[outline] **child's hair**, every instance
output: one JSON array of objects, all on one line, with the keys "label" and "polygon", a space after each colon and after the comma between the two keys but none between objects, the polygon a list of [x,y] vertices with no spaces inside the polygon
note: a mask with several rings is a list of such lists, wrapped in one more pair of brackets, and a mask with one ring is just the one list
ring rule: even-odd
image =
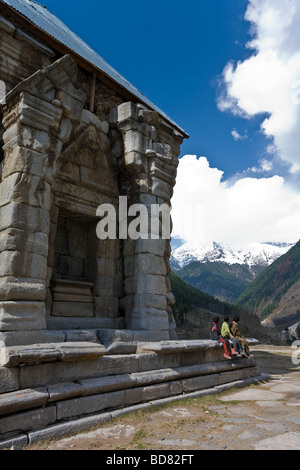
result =
[{"label": "child's hair", "polygon": [[228,322],[229,320],[229,316],[225,316],[224,319],[225,322]]},{"label": "child's hair", "polygon": [[213,318],[213,322],[216,323],[220,322],[219,321],[219,316],[214,316]]},{"label": "child's hair", "polygon": [[236,315],[233,317],[233,321],[238,322],[239,321],[239,317],[240,316]]}]

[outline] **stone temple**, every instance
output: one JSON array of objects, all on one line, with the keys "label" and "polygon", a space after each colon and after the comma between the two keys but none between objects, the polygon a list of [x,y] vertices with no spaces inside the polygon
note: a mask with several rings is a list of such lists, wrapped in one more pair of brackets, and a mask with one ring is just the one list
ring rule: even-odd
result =
[{"label": "stone temple", "polygon": [[101,240],[97,235],[98,207],[107,204],[119,211],[120,201],[126,199],[129,207],[139,203],[148,208],[170,203],[175,183],[180,147],[187,134],[43,6],[31,0],[2,0],[0,4],[0,98],[1,102],[0,149],[0,446],[5,447],[15,442],[22,445],[41,439],[80,429],[112,416],[113,411],[139,404],[206,390],[216,394],[226,384],[244,384],[261,374],[252,360],[224,361],[222,352],[217,343],[210,341],[177,341],[172,310],[174,299],[168,278],[169,270],[170,240],[160,236],[161,216],[157,214],[158,237],[150,237],[150,231],[137,239],[121,236]]}]

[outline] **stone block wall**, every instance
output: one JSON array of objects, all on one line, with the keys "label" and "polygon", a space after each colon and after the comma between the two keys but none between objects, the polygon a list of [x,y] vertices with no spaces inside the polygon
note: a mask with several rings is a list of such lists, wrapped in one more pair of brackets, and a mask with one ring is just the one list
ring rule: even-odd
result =
[{"label": "stone block wall", "polygon": [[0,448],[8,448],[13,444],[22,446],[44,439],[62,436],[69,433],[76,432],[110,419],[119,414],[128,412],[144,407],[153,406],[184,398],[219,393],[231,387],[243,387],[260,379],[260,371],[252,359],[241,358],[230,361],[224,359],[222,346],[213,341],[168,341],[157,343],[136,343],[133,354],[110,355],[103,346],[87,343],[66,342],[33,347],[12,347],[7,349],[5,354],[0,355],[0,362],[7,367],[0,367]]},{"label": "stone block wall", "polygon": [[170,241],[162,236],[162,216],[158,211],[153,217],[154,225],[148,227],[138,240],[118,235],[117,239],[99,240],[96,235],[97,209],[101,204],[109,204],[120,212],[120,197],[127,197],[127,207],[142,203],[148,211],[154,205],[170,204],[175,182],[180,146],[184,137],[175,127],[139,102],[128,101],[112,86],[103,82],[77,64],[69,55],[62,56],[53,45],[49,45],[4,14],[4,9],[0,14],[0,79],[5,85],[5,101],[1,109],[0,252],[0,339],[11,344],[14,334],[18,345],[20,341],[19,331],[33,332],[36,342],[46,337],[44,332],[62,330],[109,328],[149,332],[151,340],[175,338],[175,324],[172,314],[173,297],[168,279],[169,267]]}]

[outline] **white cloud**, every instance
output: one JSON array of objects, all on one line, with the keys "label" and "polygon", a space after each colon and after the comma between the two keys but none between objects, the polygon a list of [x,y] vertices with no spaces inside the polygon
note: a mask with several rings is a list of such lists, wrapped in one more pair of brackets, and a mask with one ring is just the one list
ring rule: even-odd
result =
[{"label": "white cloud", "polygon": [[280,158],[290,164],[293,172],[299,171],[300,167],[300,36],[300,0],[249,0],[245,19],[251,23],[252,40],[247,44],[248,48],[253,49],[253,54],[247,59],[236,64],[229,62],[223,70],[223,93],[219,98],[218,105],[221,110],[230,112],[247,118],[264,113],[268,113],[268,117],[261,123],[261,130],[271,141],[269,147],[274,152],[274,145]]},{"label": "white cloud", "polygon": [[250,168],[250,172],[255,173],[263,173],[270,172],[273,168],[273,162],[266,159],[263,159],[259,161],[260,165],[259,167],[254,167]]},{"label": "white cloud", "polygon": [[273,241],[296,242],[300,237],[300,194],[289,188],[282,177],[278,176],[267,178],[256,178],[242,177],[231,184],[227,181],[223,181],[223,172],[215,168],[211,168],[208,161],[205,157],[198,158],[194,155],[187,155],[179,160],[178,173],[172,202],[173,236],[177,235],[194,244],[213,241],[226,242],[241,246],[254,242]]},{"label": "white cloud", "polygon": [[240,135],[238,131],[235,129],[234,128],[231,132],[231,134],[234,140],[237,141],[242,140],[246,140],[248,138],[246,134],[242,135]]},{"label": "white cloud", "polygon": [[[261,130],[268,139],[265,156],[256,166],[247,169],[226,181],[221,170],[210,167],[208,160],[204,157],[198,158],[194,155],[186,155],[180,160],[174,195],[172,199],[173,236],[177,235],[196,245],[202,242],[220,241],[241,246],[256,242],[270,241],[295,242],[300,239],[300,194],[299,190],[300,156],[300,0],[249,0],[245,19],[251,23],[251,41],[246,45],[252,53],[245,61],[230,62],[225,66],[222,76],[222,92],[218,100],[218,108],[246,119],[261,115]],[[231,135],[236,142],[246,137],[233,128]],[[294,190],[288,183],[294,184]]]}]

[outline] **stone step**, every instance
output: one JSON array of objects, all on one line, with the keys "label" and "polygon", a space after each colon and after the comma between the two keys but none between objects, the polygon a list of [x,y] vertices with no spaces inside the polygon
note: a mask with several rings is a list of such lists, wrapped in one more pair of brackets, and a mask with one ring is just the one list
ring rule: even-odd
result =
[{"label": "stone step", "polygon": [[[2,348],[0,356],[5,367],[0,367],[0,393],[5,393],[20,389],[34,388],[49,384],[94,378],[104,377],[108,375],[121,375],[125,373],[134,373],[198,365],[203,365],[222,361],[226,363],[242,364],[242,357],[229,361],[224,359],[222,347],[216,342],[208,341],[199,341],[195,342],[184,342],[184,348],[176,342],[172,342],[172,350],[168,349],[167,354],[163,344],[162,350],[152,345],[157,352],[151,351],[149,346],[137,346],[143,353],[116,354],[108,352],[111,346],[118,347],[117,343],[106,348],[98,343],[70,342],[6,348]],[[121,347],[126,348],[129,343],[122,343]]]},{"label": "stone step", "polygon": [[72,342],[36,344],[25,346],[4,347],[0,349],[0,366],[11,367],[22,365],[40,364],[46,362],[56,362],[54,361],[71,362],[84,361],[98,358],[107,353],[105,346],[99,344],[80,341],[82,342]]},{"label": "stone step", "polygon": [[73,419],[115,409],[120,409],[137,404],[146,403],[159,399],[182,396],[201,390],[214,388],[237,381],[242,381],[259,376],[260,372],[252,360],[244,359],[235,363],[225,362],[197,365],[174,369],[166,369],[104,377],[53,384],[47,386],[21,390],[0,395],[0,442],[12,436],[66,420]]},{"label": "stone step", "polygon": [[[246,359],[242,359],[236,362],[222,362],[203,364],[184,367],[160,369],[141,372],[135,372],[126,374],[75,380],[68,382],[61,382],[38,387],[14,391],[0,395],[0,416],[13,412],[35,407],[39,404],[43,406],[51,402],[77,397],[112,392],[124,389],[182,380],[184,380],[183,387],[183,392],[187,392],[190,388],[197,388],[203,379],[207,385],[207,380],[202,378],[208,376],[210,377],[215,376],[215,381],[219,380],[218,374],[230,373],[255,367],[254,361]],[[200,383],[197,379],[201,378]]]},{"label": "stone step", "polygon": [[186,394],[151,400],[152,401],[129,406],[119,409],[101,412],[78,418],[73,418],[60,422],[55,422],[55,414],[56,410],[55,406],[44,408],[38,414],[35,410],[15,415],[15,420],[20,423],[18,436],[12,429],[16,427],[12,422],[6,427],[11,431],[3,435],[0,442],[0,449],[9,449],[13,446],[19,448],[36,443],[43,440],[65,437],[65,436],[78,433],[86,430],[128,413],[166,405],[173,402],[178,402],[186,398],[192,398],[194,399],[209,395],[217,395],[233,388],[242,388],[263,382],[267,377],[261,375],[226,383],[212,388],[197,391]]},{"label": "stone step", "polygon": [[[209,348],[224,347],[218,341],[210,340],[174,340],[170,341],[150,342],[137,342],[137,353],[141,353],[154,352],[158,354],[183,353],[191,352],[211,349]],[[249,345],[256,344],[260,343],[256,339],[252,338],[247,338]]]}]

